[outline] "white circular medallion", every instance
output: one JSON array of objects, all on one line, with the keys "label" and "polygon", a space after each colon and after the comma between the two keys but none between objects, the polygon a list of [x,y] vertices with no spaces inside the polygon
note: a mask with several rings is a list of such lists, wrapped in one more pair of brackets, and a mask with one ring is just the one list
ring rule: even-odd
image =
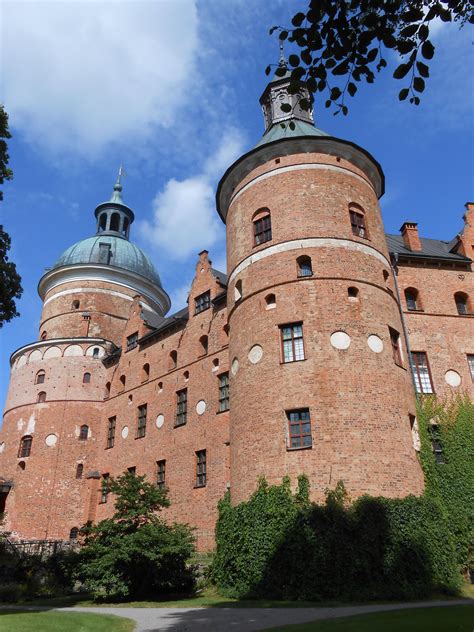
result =
[{"label": "white circular medallion", "polygon": [[46,436],[45,441],[46,445],[50,447],[56,445],[58,437],[54,434],[50,434]]},{"label": "white circular medallion", "polygon": [[196,411],[198,415],[202,415],[205,412],[206,408],[206,403],[204,400],[200,400],[196,405]]},{"label": "white circular medallion", "polygon": [[460,386],[461,382],[461,377],[459,373],[453,370],[448,370],[445,374],[445,379],[446,383],[452,387],[456,387]]},{"label": "white circular medallion", "polygon": [[5,447],[5,443],[3,442],[1,442],[0,445],[0,453],[2,453],[3,452]]},{"label": "white circular medallion", "polygon": [[262,358],[263,356],[263,348],[259,345],[258,344],[253,346],[250,350],[248,354],[248,358],[251,363],[254,364],[258,363]]},{"label": "white circular medallion", "polygon": [[129,429],[128,426],[124,426],[122,429],[121,434],[122,438],[125,439],[127,438],[129,433]]},{"label": "white circular medallion", "polygon": [[236,375],[238,371],[239,367],[239,362],[237,358],[234,358],[232,362],[231,369],[232,375]]},{"label": "white circular medallion", "polygon": [[384,345],[382,339],[376,335],[370,335],[367,340],[368,345],[371,350],[375,353],[380,353],[383,351]]},{"label": "white circular medallion", "polygon": [[351,343],[351,339],[349,335],[342,331],[336,331],[331,335],[330,340],[332,346],[337,349],[342,350],[348,349]]},{"label": "white circular medallion", "polygon": [[164,416],[163,414],[159,414],[156,419],[156,426],[157,428],[161,428],[163,426],[164,422]]}]

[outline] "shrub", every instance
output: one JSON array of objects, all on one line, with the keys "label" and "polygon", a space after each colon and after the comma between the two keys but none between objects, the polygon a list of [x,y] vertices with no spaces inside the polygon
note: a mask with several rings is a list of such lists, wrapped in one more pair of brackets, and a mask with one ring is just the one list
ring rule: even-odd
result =
[{"label": "shrub", "polygon": [[166,492],[146,482],[144,476],[137,476],[127,473],[110,483],[110,491],[116,495],[115,512],[112,518],[84,528],[85,541],[79,555],[79,562],[76,576],[96,598],[122,599],[127,598],[150,598],[165,593],[177,593],[191,590],[194,585],[194,570],[186,563],[194,551],[192,531],[187,525],[178,524],[168,525],[155,513],[168,504]]}]

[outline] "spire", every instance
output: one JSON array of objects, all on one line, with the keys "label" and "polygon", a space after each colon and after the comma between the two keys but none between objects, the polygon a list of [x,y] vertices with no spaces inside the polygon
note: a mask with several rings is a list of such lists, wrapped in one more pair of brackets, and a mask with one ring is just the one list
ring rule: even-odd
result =
[{"label": "spire", "polygon": [[122,176],[126,175],[122,165],[120,165],[118,173],[117,180],[114,186],[114,191],[110,200],[110,202],[119,204],[123,204],[122,195],[121,197],[122,187],[121,180]]}]

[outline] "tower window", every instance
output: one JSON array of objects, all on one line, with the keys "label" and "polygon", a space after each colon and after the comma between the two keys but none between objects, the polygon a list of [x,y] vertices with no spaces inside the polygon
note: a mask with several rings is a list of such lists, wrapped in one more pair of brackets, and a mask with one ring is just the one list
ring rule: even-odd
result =
[{"label": "tower window", "polygon": [[149,380],[150,372],[150,367],[149,363],[147,363],[143,365],[142,370],[142,382],[148,381]]},{"label": "tower window", "polygon": [[172,370],[176,368],[177,366],[177,356],[178,358],[177,352],[178,351],[174,350],[170,352],[169,357],[169,370]]},{"label": "tower window", "polygon": [[116,416],[113,416],[108,419],[107,435],[107,439],[106,448],[109,449],[113,447],[114,445],[115,440],[116,420]]},{"label": "tower window", "polygon": [[127,472],[133,476],[136,476],[136,466],[132,466],[127,468]]},{"label": "tower window", "polygon": [[46,400],[46,392],[42,391],[43,392],[39,392],[37,396],[37,403],[44,403]]},{"label": "tower window", "polygon": [[266,309],[272,309],[276,307],[276,298],[275,294],[271,293],[272,294],[269,294],[265,297]]},{"label": "tower window", "polygon": [[418,291],[414,288],[407,288],[405,291],[405,296],[407,308],[410,311],[419,311],[420,309],[419,299],[419,295]]},{"label": "tower window", "polygon": [[31,453],[32,441],[32,436],[30,435],[26,435],[21,438],[20,443],[18,455],[18,458],[22,458],[29,457]]},{"label": "tower window", "polygon": [[219,412],[223,412],[229,410],[229,374],[230,373],[226,372],[218,376],[219,384]]},{"label": "tower window", "polygon": [[472,380],[474,381],[474,354],[468,354],[467,357],[468,364],[470,371]]},{"label": "tower window", "polygon": [[176,419],[175,426],[178,426],[186,424],[187,418],[187,389],[183,389],[176,392],[177,400],[177,406]]},{"label": "tower window", "polygon": [[110,397],[111,385],[110,381],[109,383],[108,381],[105,386],[104,400]]},{"label": "tower window", "polygon": [[303,336],[302,323],[294,323],[280,326],[280,330],[283,362],[285,363],[297,361],[305,359],[304,352]]},{"label": "tower window", "polygon": [[145,437],[146,432],[147,410],[147,403],[138,407],[138,416],[137,429],[136,438],[141,438]]},{"label": "tower window", "polygon": [[69,538],[72,542],[73,541],[77,540],[79,532],[79,530],[77,527],[73,527],[70,531]]},{"label": "tower window", "polygon": [[101,232],[105,230],[106,229],[107,215],[106,213],[102,213],[100,216],[99,221],[99,232]]},{"label": "tower window", "polygon": [[400,343],[400,333],[395,330],[389,327],[390,338],[391,342],[393,357],[395,364],[402,366],[402,361]]},{"label": "tower window", "polygon": [[138,346],[138,332],[134,332],[134,333],[127,337],[127,341],[126,350],[127,352],[132,350]]},{"label": "tower window", "polygon": [[235,302],[237,302],[242,299],[243,294],[242,285],[242,280],[237,280],[234,289],[234,298]]},{"label": "tower window", "polygon": [[201,450],[196,452],[196,487],[202,487],[206,486],[207,478],[206,455],[206,450]]},{"label": "tower window", "polygon": [[45,330],[44,329],[41,333],[40,338],[41,340],[45,340],[47,337],[47,331]]},{"label": "tower window", "polygon": [[164,460],[161,460],[157,461],[157,487],[161,489],[164,489],[166,485],[165,481],[166,469],[166,460],[162,459]]},{"label": "tower window", "polygon": [[121,392],[125,389],[126,381],[126,377],[125,375],[121,375],[119,379],[120,383],[120,388]]},{"label": "tower window", "polygon": [[82,463],[79,463],[78,465],[77,463],[75,477],[77,479],[81,479],[83,475],[83,469],[84,467]]},{"label": "tower window", "polygon": [[368,233],[367,231],[365,214],[361,208],[354,205],[351,205],[349,208],[350,221],[352,230],[352,233],[356,236],[364,238],[368,238]]},{"label": "tower window", "polygon": [[113,231],[119,231],[120,216],[118,213],[113,213],[111,217],[110,224],[110,230]]},{"label": "tower window", "polygon": [[89,372],[85,372],[83,376],[83,383],[86,384],[90,383],[91,381],[91,374]]},{"label": "tower window", "polygon": [[431,438],[432,450],[437,464],[444,464],[445,462],[442,443],[440,439],[439,432],[439,426],[435,425],[431,425],[429,428],[430,438]]},{"label": "tower window", "polygon": [[74,300],[72,303],[72,307],[75,311],[76,310],[80,308],[80,301],[78,300]]},{"label": "tower window", "polygon": [[417,393],[432,394],[434,393],[433,385],[426,352],[412,352],[411,356],[412,358],[412,370],[415,382]]},{"label": "tower window", "polygon": [[81,425],[79,435],[79,440],[84,441],[88,439],[89,432],[89,428],[88,426],[84,424],[85,425]]},{"label": "tower window", "polygon": [[359,289],[357,287],[353,287],[353,286],[348,288],[348,296],[349,300],[356,301],[358,300],[359,293]]},{"label": "tower window", "polygon": [[101,496],[100,503],[107,503],[109,491],[110,477],[109,473],[106,473],[102,475],[102,481]]},{"label": "tower window", "polygon": [[200,337],[199,341],[200,345],[199,347],[200,355],[207,355],[208,351],[208,335],[204,335]]},{"label": "tower window", "polygon": [[95,347],[93,350],[92,358],[97,358],[99,357],[100,349],[101,348]]},{"label": "tower window", "polygon": [[468,315],[469,311],[468,310],[468,296],[461,292],[459,292],[454,295],[457,311],[459,315]]},{"label": "tower window", "polygon": [[295,410],[286,411],[288,421],[289,433],[289,448],[305,448],[312,447],[312,442],[311,425],[309,409],[301,409]]},{"label": "tower window", "polygon": [[128,218],[124,218],[123,225],[122,234],[125,236],[127,236],[127,233],[129,225],[129,220]]},{"label": "tower window", "polygon": [[198,314],[205,310],[209,309],[211,304],[210,291],[206,291],[206,292],[200,295],[195,298],[195,314]]},{"label": "tower window", "polygon": [[265,210],[257,213],[253,220],[254,234],[254,245],[256,246],[271,240],[272,239],[271,218],[269,210]]},{"label": "tower window", "polygon": [[40,384],[44,383],[45,379],[45,371],[43,370],[41,370],[37,372],[35,380],[35,384]]},{"label": "tower window", "polygon": [[297,258],[298,273],[298,277],[305,277],[312,276],[313,274],[311,259],[309,256],[301,256]]}]

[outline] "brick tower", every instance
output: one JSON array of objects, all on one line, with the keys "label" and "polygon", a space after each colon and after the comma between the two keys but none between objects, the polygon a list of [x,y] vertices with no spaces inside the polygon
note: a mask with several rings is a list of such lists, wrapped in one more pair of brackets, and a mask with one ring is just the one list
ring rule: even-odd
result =
[{"label": "brick tower", "polygon": [[38,290],[43,302],[38,341],[21,347],[11,356],[11,376],[0,445],[3,472],[9,472],[13,485],[4,479],[0,496],[0,511],[7,510],[7,528],[14,535],[27,533],[29,538],[46,539],[63,539],[71,524],[81,525],[94,517],[97,500],[101,449],[100,440],[100,418],[106,385],[107,371],[100,358],[120,344],[135,296],[140,295],[142,309],[153,318],[161,318],[168,310],[171,303],[149,258],[127,239],[135,214],[122,202],[120,176],[111,199],[96,208],[97,231],[95,236],[85,239],[68,248],[49,271],[40,280]]},{"label": "brick tower", "polygon": [[[384,192],[384,177],[380,166],[368,152],[353,143],[332,137],[314,126],[311,114],[298,106],[300,95],[289,95],[289,72],[283,78],[275,77],[261,97],[266,129],[259,144],[232,164],[219,183],[216,206],[227,228],[228,301],[231,410],[230,438],[231,460],[231,491],[233,503],[243,500],[255,489],[259,475],[276,484],[287,474],[294,481],[303,472],[309,475],[313,497],[319,498],[341,478],[352,498],[365,493],[395,497],[421,493],[424,479],[412,445],[411,426],[414,422],[415,402],[401,317],[378,200]],[[289,115],[280,110],[283,102],[293,106]]]}]

